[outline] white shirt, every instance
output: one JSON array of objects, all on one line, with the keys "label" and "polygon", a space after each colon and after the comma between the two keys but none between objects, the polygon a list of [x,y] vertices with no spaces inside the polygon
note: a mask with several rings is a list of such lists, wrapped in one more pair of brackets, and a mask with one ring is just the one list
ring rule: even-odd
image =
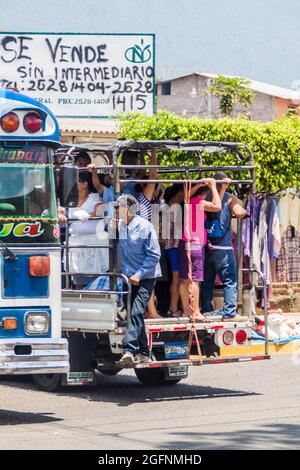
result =
[{"label": "white shirt", "polygon": [[91,213],[95,211],[95,207],[96,205],[101,203],[102,202],[98,193],[90,193],[87,199],[80,207],[72,208],[69,209],[69,217],[71,218],[75,218],[77,217],[73,214],[78,210],[83,210],[90,214]]},{"label": "white shirt", "polygon": [[[70,224],[70,234],[77,235],[91,234],[96,233],[97,230],[104,231],[104,222],[101,220],[84,220],[82,221],[72,221]],[[79,207],[69,209],[69,219],[76,219],[76,211],[84,211],[88,214],[90,214],[96,210],[96,206],[102,203],[101,199],[98,193],[90,193],[86,201]]]}]

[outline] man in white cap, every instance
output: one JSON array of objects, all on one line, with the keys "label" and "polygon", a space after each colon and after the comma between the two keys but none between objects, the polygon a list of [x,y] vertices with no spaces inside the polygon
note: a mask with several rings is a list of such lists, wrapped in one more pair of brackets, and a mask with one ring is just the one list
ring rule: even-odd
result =
[{"label": "man in white cap", "polygon": [[131,300],[131,319],[123,343],[124,354],[119,362],[128,365],[138,362],[148,362],[150,359],[150,355],[144,321],[145,313],[154,287],[155,279],[161,276],[160,261],[161,252],[156,232],[152,223],[136,214],[138,207],[137,200],[132,196],[128,195],[119,197],[117,201],[116,212],[116,218],[118,222],[120,254],[122,267],[122,273],[128,277],[132,287]]}]

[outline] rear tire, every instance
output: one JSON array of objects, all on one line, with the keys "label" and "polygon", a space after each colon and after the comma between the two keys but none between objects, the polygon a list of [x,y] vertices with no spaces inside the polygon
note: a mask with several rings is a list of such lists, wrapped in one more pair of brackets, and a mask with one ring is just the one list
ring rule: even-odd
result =
[{"label": "rear tire", "polygon": [[120,371],[120,369],[97,369],[98,371],[104,375],[109,376],[113,376],[119,373]]},{"label": "rear tire", "polygon": [[170,379],[166,379],[165,377],[165,373],[163,369],[150,369],[136,368],[138,369],[134,369],[136,375],[139,381],[143,384],[148,386],[167,385],[174,385],[181,381],[182,379],[183,378]]},{"label": "rear tire", "polygon": [[35,385],[41,390],[51,393],[59,391],[62,386],[62,374],[39,374],[37,375],[33,375],[33,380]]}]

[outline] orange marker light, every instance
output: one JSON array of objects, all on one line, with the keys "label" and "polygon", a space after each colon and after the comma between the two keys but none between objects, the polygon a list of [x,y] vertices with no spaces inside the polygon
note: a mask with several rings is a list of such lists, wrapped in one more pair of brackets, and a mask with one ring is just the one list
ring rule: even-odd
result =
[{"label": "orange marker light", "polygon": [[13,317],[9,318],[7,318],[3,319],[2,323],[3,329],[8,330],[16,330],[17,328],[17,319]]},{"label": "orange marker light", "polygon": [[50,257],[48,256],[31,256],[29,259],[29,274],[34,277],[46,277],[50,275]]},{"label": "orange marker light", "polygon": [[20,123],[19,118],[17,114],[13,112],[9,112],[3,116],[2,117],[0,121],[1,126],[4,132],[10,133],[15,132],[18,128]]}]

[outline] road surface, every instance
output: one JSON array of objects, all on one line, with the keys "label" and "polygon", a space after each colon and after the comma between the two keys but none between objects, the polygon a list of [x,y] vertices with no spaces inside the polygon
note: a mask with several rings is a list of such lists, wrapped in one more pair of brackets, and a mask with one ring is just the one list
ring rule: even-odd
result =
[{"label": "road surface", "polygon": [[271,361],[198,367],[191,368],[188,379],[175,386],[147,388],[139,384],[133,373],[126,371],[114,377],[102,377],[97,388],[68,388],[58,394],[50,394],[36,390],[29,378],[2,378],[0,382],[0,449],[94,449],[98,450],[129,449],[147,450],[186,449],[300,449],[300,365],[294,365],[290,356],[276,356]]}]

